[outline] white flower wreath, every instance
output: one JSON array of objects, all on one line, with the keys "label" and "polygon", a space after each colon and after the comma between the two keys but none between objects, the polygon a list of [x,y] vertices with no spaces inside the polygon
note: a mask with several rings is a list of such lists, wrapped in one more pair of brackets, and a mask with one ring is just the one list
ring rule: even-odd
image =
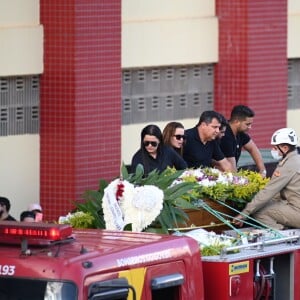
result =
[{"label": "white flower wreath", "polygon": [[[164,196],[163,191],[155,186],[151,185],[140,186],[136,187],[132,184],[125,180],[117,179],[113,181],[106,187],[102,201],[103,212],[106,225],[106,229],[115,230],[123,230],[126,224],[132,224],[132,231],[141,231],[152,223],[160,213],[163,207],[163,200]],[[117,200],[118,187],[121,183],[123,191]]]},{"label": "white flower wreath", "polygon": [[132,231],[141,231],[151,224],[160,213],[163,207],[163,199],[164,195],[162,190],[152,185],[144,185],[146,186],[135,187],[133,197],[126,197],[126,194],[124,192],[124,198],[121,202],[121,208],[123,212],[125,224],[132,224]]}]

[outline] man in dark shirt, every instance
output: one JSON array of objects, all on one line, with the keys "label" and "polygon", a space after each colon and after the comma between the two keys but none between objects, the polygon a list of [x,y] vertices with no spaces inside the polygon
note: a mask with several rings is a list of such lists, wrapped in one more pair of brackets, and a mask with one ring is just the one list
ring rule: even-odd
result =
[{"label": "man in dark shirt", "polygon": [[17,220],[10,215],[9,214],[10,206],[11,208],[10,202],[7,198],[3,197],[0,197],[0,221],[15,221]]},{"label": "man in dark shirt", "polygon": [[221,138],[225,136],[225,133],[227,128],[228,122],[226,118],[221,114],[220,113],[221,122],[220,129],[219,127],[219,132],[216,138],[216,139],[219,143],[221,142]]},{"label": "man in dark shirt", "polygon": [[225,171],[231,171],[231,166],[224,156],[220,149],[218,142],[215,140],[218,135],[221,124],[221,119],[220,114],[214,111],[204,111],[201,115],[198,124],[193,128],[186,130],[186,142],[184,146],[183,153],[183,157],[186,162],[190,168],[208,167],[212,167],[212,160],[216,161],[220,170]]},{"label": "man in dark shirt", "polygon": [[266,171],[262,157],[260,152],[255,143],[247,133],[250,128],[251,128],[255,114],[249,107],[242,105],[238,105],[233,108],[231,112],[231,116],[229,121],[225,132],[225,136],[221,138],[220,143],[220,147],[225,156],[231,165],[232,169],[236,170],[238,161],[240,157],[242,149],[244,149],[249,152],[257,166],[258,170],[262,176],[266,176]]}]

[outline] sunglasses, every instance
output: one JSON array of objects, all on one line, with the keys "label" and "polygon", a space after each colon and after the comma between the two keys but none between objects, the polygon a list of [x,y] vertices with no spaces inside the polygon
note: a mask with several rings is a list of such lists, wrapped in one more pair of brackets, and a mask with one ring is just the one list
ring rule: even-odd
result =
[{"label": "sunglasses", "polygon": [[184,135],[175,135],[173,136],[177,139],[175,140],[182,140],[180,139],[186,140],[186,136]]},{"label": "sunglasses", "polygon": [[145,147],[148,147],[150,145],[154,147],[157,147],[158,146],[158,142],[154,141],[144,141],[143,143]]}]

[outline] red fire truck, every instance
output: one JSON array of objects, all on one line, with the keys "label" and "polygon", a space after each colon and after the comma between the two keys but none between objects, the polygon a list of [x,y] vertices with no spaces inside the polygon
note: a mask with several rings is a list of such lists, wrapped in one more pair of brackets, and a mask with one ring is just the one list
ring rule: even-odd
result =
[{"label": "red fire truck", "polygon": [[192,238],[185,236],[172,236],[147,233],[119,232],[103,230],[74,230],[68,225],[34,223],[0,222],[0,300],[21,300],[76,300],[128,299],[139,300],[179,300],[268,299],[300,299],[300,247],[297,234],[277,240],[276,242],[258,241],[250,246],[241,245],[238,253],[227,254],[233,250],[229,248],[220,255],[201,257],[198,243]]},{"label": "red fire truck", "polygon": [[65,300],[136,299],[170,300],[175,299],[204,299],[203,290],[202,268],[198,245],[192,238],[129,232],[117,232],[102,230],[73,230],[69,225],[60,225],[36,223],[0,222],[0,300],[12,299],[37,300],[43,299],[52,300]]}]

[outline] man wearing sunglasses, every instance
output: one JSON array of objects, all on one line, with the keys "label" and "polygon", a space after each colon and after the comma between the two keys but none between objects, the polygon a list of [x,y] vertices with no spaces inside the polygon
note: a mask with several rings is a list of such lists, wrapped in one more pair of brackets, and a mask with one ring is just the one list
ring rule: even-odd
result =
[{"label": "man wearing sunglasses", "polygon": [[186,142],[184,146],[183,153],[183,157],[186,162],[190,168],[208,167],[212,166],[213,160],[216,165],[221,171],[230,171],[232,170],[231,166],[224,156],[216,139],[219,133],[222,120],[220,114],[214,111],[204,111],[201,115],[198,124],[193,128],[186,130]]}]

